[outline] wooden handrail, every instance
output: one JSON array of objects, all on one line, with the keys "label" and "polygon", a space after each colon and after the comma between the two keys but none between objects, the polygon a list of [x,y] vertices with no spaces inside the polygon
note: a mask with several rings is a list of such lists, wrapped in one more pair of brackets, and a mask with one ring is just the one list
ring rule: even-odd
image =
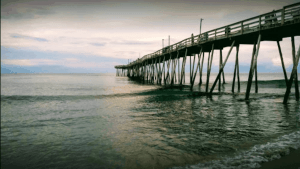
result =
[{"label": "wooden handrail", "polygon": [[[278,23],[284,24],[286,20],[287,22],[292,17],[293,17],[292,13],[296,11],[300,11],[300,2],[298,3],[293,4],[286,6],[285,5],[282,9],[276,10],[269,12],[250,18],[237,22],[221,27],[202,33],[203,34],[194,35],[191,37],[182,40],[172,45],[163,48],[168,50],[165,52],[161,49],[157,51],[150,54],[148,54],[139,59],[138,60],[139,64],[148,59],[149,59],[157,57],[162,54],[170,52],[175,51],[183,47],[190,46],[198,43],[205,42],[208,40],[216,40],[218,36],[219,37],[224,37],[228,35],[228,34],[233,35],[239,33],[243,34],[246,30],[251,29],[260,30],[265,24],[269,24],[265,21],[270,21],[271,23],[274,19],[278,19]],[[127,66],[130,66],[136,63],[137,63],[137,60],[128,64]],[[227,28],[229,28],[230,32],[226,32]],[[251,23],[247,23],[245,22],[250,22]]]}]

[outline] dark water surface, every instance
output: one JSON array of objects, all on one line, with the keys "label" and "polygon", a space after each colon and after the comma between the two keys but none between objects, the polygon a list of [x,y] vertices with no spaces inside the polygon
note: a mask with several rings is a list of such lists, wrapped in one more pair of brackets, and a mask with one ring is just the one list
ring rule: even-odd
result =
[{"label": "dark water surface", "polygon": [[[285,86],[282,74],[259,74],[259,94],[251,93],[250,103],[244,100],[246,87],[247,74],[241,74],[241,93],[230,94],[231,88],[232,74],[226,74],[227,83],[222,88],[222,92],[209,98],[191,93],[188,86],[181,89],[142,84],[132,81],[126,77],[116,77],[112,74],[1,74],[1,168],[123,168],[127,169],[142,168],[148,169],[159,168],[258,168],[259,163],[277,159],[284,155],[289,153],[290,149],[298,149],[300,145],[300,111],[299,102],[295,101],[294,88],[287,105],[282,104]],[[206,86],[195,85],[194,91],[204,91]],[[216,74],[212,74],[210,83],[215,79]],[[186,76],[186,82],[190,81]]]}]

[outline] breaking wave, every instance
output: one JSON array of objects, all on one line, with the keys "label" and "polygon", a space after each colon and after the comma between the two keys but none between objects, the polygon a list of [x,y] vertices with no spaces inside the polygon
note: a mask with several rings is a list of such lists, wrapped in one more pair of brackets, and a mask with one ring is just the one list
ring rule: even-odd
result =
[{"label": "breaking wave", "polygon": [[291,150],[295,150],[300,148],[300,130],[292,133],[282,136],[272,141],[265,144],[260,145],[256,145],[247,151],[241,152],[237,154],[233,157],[225,157],[220,160],[214,160],[209,162],[193,165],[181,167],[173,167],[173,169],[184,169],[188,168],[195,169],[213,169],[217,168],[230,169],[245,169],[258,168],[262,165],[259,163],[271,161],[276,159],[280,159],[281,157],[289,154]]}]

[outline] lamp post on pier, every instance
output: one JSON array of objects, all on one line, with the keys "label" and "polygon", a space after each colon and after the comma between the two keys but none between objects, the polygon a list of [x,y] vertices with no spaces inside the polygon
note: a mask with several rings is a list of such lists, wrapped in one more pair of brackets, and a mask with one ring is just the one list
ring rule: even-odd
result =
[{"label": "lamp post on pier", "polygon": [[205,20],[201,18],[200,21],[200,36],[201,34],[201,30],[202,20]]}]

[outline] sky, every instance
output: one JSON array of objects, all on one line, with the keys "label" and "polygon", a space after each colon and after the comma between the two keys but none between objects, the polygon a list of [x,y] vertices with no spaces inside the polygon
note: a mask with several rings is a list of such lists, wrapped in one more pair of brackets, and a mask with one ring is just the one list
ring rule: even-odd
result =
[{"label": "sky", "polygon": [[[115,72],[114,65],[127,64],[129,59],[132,61],[138,58],[161,49],[162,45],[162,39],[164,39],[164,46],[168,45],[168,36],[170,36],[170,44],[173,44],[191,36],[199,33],[200,18],[204,19],[202,23],[202,32],[210,30],[278,9],[293,3],[300,2],[300,0],[250,0],[218,0],[187,0],[183,1],[175,0],[162,1],[158,0],[90,0],[81,1],[76,0],[1,0],[1,73],[98,73]],[[258,72],[282,72],[279,54],[276,42],[262,42],[258,58]],[[241,72],[248,72],[250,65],[252,45],[240,45],[239,59]],[[291,72],[292,65],[291,38],[285,38],[280,43],[282,48],[286,69]],[[234,49],[228,61],[228,65],[224,71],[233,72],[234,59],[235,53]],[[218,65],[218,52],[215,52],[212,71],[217,71]],[[295,40],[297,50],[300,43],[300,37],[296,36]],[[229,50],[225,47],[223,55]]]}]

